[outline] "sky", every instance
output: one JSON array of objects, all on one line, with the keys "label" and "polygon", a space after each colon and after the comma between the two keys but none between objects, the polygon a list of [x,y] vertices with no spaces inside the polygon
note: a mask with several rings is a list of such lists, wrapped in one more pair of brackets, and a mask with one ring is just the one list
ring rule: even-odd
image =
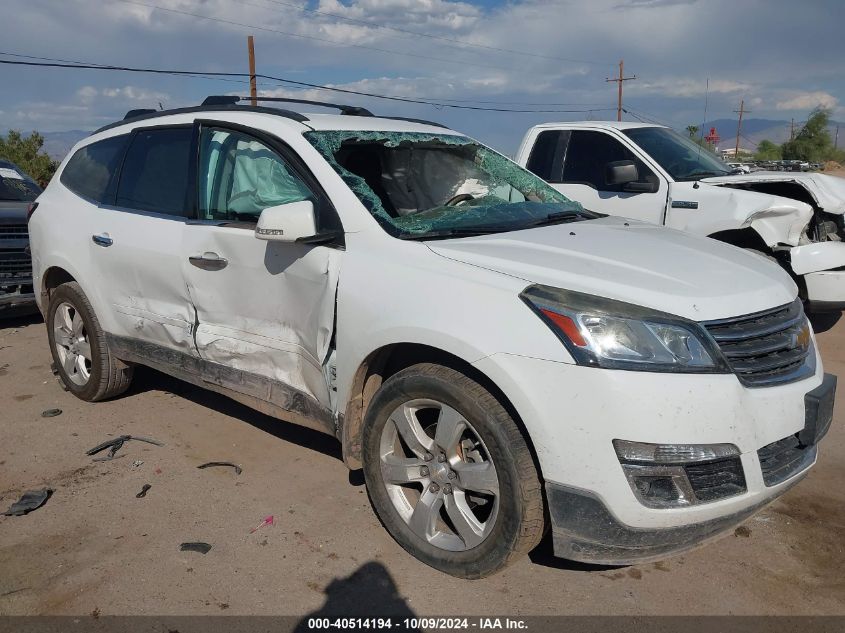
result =
[{"label": "sky", "polygon": [[[625,118],[660,122],[680,128],[706,120],[734,117],[742,99],[751,117],[802,121],[815,106],[830,107],[834,119],[845,120],[845,76],[841,43],[845,4],[842,0],[461,0],[3,0],[3,19],[0,23],[0,59],[33,61],[28,56],[113,65],[215,72],[247,72],[246,35],[254,34],[258,72],[283,79],[445,104],[505,109],[559,111],[526,113],[483,111],[399,102],[297,87],[277,81],[259,80],[261,95],[290,96],[363,106],[379,114],[437,120],[512,155],[530,125],[557,120],[616,119],[616,83],[607,83],[624,57],[626,75],[638,77],[624,83]],[[43,131],[90,130],[121,118],[129,109],[194,106],[211,94],[249,94],[245,78],[218,79],[81,70],[14,67],[0,64],[0,128]]]}]

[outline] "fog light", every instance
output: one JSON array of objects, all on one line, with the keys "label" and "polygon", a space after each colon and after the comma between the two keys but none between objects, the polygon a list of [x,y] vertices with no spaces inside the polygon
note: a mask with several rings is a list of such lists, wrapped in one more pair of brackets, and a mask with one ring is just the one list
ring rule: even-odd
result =
[{"label": "fog light", "polygon": [[[625,474],[635,495],[644,506],[655,508],[679,508],[744,492],[745,488],[738,448],[731,444],[654,444],[615,440],[613,444]],[[713,476],[721,475],[724,469],[738,469],[742,485],[724,489],[711,490]],[[696,486],[691,482],[687,467],[694,468],[699,468],[716,469],[709,477],[696,482],[699,487],[706,485],[710,487],[702,488],[703,498],[696,494]]]}]

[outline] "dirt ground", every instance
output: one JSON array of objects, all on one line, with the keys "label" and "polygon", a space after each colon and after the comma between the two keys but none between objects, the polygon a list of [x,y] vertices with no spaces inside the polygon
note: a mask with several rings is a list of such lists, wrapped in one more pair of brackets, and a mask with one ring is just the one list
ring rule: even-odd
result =
[{"label": "dirt ground", "polygon": [[[445,576],[415,561],[393,542],[372,512],[359,473],[350,474],[340,460],[339,445],[331,438],[271,419],[227,399],[141,368],[128,395],[107,403],[87,404],[62,391],[51,375],[45,327],[38,317],[0,323],[0,505],[4,511],[25,490],[48,486],[56,490],[44,507],[24,517],[0,517],[0,614],[232,614],[383,613],[429,615],[676,614],[845,614],[845,405],[845,380],[841,380],[834,423],[820,450],[819,464],[802,483],[726,538],[697,551],[659,563],[623,568],[588,567],[551,558],[548,543],[504,572],[482,581],[464,581]],[[165,442],[163,448],[129,441],[114,461],[94,464],[84,451],[118,433],[144,435]],[[845,377],[845,320],[818,336],[827,371]],[[211,460],[232,460],[243,466],[242,476],[226,468],[199,470],[195,466]],[[179,551],[184,541],[206,541],[213,546],[207,554]],[[62,408],[59,417],[41,417],[44,409]],[[249,533],[271,514],[275,524]],[[145,483],[152,486],[145,498],[135,498]]]}]

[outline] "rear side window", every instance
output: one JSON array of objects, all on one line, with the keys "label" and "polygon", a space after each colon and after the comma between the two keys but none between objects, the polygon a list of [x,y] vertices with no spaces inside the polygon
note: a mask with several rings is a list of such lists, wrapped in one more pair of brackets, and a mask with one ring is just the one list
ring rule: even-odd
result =
[{"label": "rear side window", "polygon": [[562,183],[562,176],[564,160],[571,133],[566,130],[550,130],[539,133],[532,149],[526,166],[528,170],[550,183]]},{"label": "rear side window", "polygon": [[116,206],[145,211],[188,217],[193,214],[188,201],[189,173],[193,131],[191,127],[177,128],[163,128],[138,131],[133,137],[122,166],[116,199]]},{"label": "rear side window", "polygon": [[98,203],[111,203],[113,198],[116,175],[129,135],[121,135],[93,143],[78,150],[70,159],[61,174],[60,181],[63,185],[78,195],[84,196]]}]

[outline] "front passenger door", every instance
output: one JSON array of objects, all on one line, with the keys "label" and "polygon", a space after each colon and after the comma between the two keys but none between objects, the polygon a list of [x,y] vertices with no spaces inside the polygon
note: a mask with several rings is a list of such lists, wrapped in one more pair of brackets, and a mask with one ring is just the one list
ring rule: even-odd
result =
[{"label": "front passenger door", "polygon": [[195,339],[199,356],[209,362],[206,380],[273,403],[300,416],[295,421],[308,424],[307,418],[330,411],[331,404],[324,366],[333,336],[336,288],[341,250],[327,246],[257,240],[253,231],[263,208],[310,199],[319,211],[327,212],[328,201],[290,150],[270,138],[227,123],[205,123],[200,126],[197,176],[199,220],[185,228],[183,249],[185,277],[197,317]]}]

